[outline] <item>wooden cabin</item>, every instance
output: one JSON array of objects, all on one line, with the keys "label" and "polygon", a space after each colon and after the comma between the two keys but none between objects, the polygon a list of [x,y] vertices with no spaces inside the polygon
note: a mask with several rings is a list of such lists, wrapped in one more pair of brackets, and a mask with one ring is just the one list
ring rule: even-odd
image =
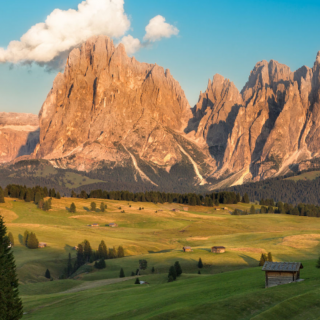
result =
[{"label": "wooden cabin", "polygon": [[211,248],[211,252],[214,253],[224,253],[225,251],[225,247],[223,246],[215,246]]},{"label": "wooden cabin", "polygon": [[266,288],[289,283],[295,282],[300,279],[300,271],[303,267],[302,262],[265,262],[264,267],[263,265],[262,271],[265,271],[265,286]]},{"label": "wooden cabin", "polygon": [[115,223],[111,223],[110,222],[109,227],[117,227],[119,226]]},{"label": "wooden cabin", "polygon": [[95,223],[90,226],[92,227],[99,227],[99,224]]},{"label": "wooden cabin", "polygon": [[38,247],[39,248],[43,248],[47,247],[47,244],[43,242],[39,242]]},{"label": "wooden cabin", "polygon": [[184,252],[192,252],[192,248],[189,246],[184,246],[183,249]]},{"label": "wooden cabin", "polygon": [[188,207],[183,207],[184,212],[185,211],[188,211]]}]

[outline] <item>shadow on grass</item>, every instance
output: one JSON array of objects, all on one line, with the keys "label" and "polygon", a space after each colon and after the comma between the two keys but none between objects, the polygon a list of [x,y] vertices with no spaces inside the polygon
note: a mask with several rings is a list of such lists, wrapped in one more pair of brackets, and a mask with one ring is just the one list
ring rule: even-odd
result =
[{"label": "shadow on grass", "polygon": [[22,245],[26,245],[23,243],[23,237],[20,233],[18,236],[19,243]]},{"label": "shadow on grass", "polygon": [[70,208],[69,207],[65,207],[68,212],[70,212]]},{"label": "shadow on grass", "polygon": [[64,248],[66,252],[67,250],[67,252],[73,249],[76,245],[72,246],[71,246],[67,244],[66,244]]},{"label": "shadow on grass", "polygon": [[155,253],[166,253],[174,251],[171,249],[165,249],[167,250],[155,251],[148,251],[150,254]]},{"label": "shadow on grass", "polygon": [[246,255],[242,254],[238,256],[240,256],[249,266],[258,266],[259,262],[258,260]]}]

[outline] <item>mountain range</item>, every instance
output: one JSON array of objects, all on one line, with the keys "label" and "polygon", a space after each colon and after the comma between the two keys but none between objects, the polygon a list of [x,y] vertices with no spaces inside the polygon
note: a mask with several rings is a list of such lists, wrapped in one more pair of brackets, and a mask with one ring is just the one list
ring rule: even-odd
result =
[{"label": "mountain range", "polygon": [[258,62],[251,72],[247,83],[240,93],[232,82],[219,75],[215,75],[199,98],[198,103],[191,108],[180,85],[169,72],[156,64],[139,63],[134,57],[128,57],[122,44],[115,46],[108,37],[99,36],[88,39],[80,48],[73,49],[69,55],[64,72],[58,74],[37,118],[33,115],[0,113],[0,162],[5,169],[25,161],[41,161],[58,170],[72,170],[105,183],[112,181],[129,186],[137,185],[155,189],[190,190],[212,190],[283,175],[289,173],[318,167],[317,159],[320,151],[320,51],[312,69],[305,66],[293,72],[288,67],[273,60]]}]

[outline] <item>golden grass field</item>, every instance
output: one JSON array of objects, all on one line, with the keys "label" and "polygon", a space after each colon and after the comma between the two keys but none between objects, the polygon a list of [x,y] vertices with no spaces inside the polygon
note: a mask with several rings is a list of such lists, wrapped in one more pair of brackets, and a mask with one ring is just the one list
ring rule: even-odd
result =
[{"label": "golden grass field", "polygon": [[[111,291],[119,293],[132,288],[134,277],[129,277],[138,267],[138,262],[141,258],[148,260],[148,268],[143,273],[143,277],[149,281],[157,294],[171,290],[167,280],[168,268],[179,260],[183,270],[183,277],[172,287],[177,289],[182,281],[188,290],[194,290],[188,284],[204,291],[208,290],[206,283],[218,281],[220,290],[227,290],[230,298],[231,292],[244,294],[242,287],[251,292],[247,283],[255,283],[262,294],[264,279],[261,268],[257,268],[261,253],[272,252],[275,261],[302,261],[308,265],[312,266],[310,279],[316,275],[314,264],[306,261],[315,261],[320,251],[320,218],[315,218],[273,214],[263,214],[236,216],[230,214],[236,208],[245,210],[250,208],[251,204],[227,205],[227,211],[221,207],[188,206],[188,211],[183,211],[185,205],[144,203],[108,200],[67,198],[53,199],[51,211],[46,212],[36,208],[35,204],[6,198],[6,204],[0,204],[0,213],[4,218],[8,231],[13,233],[15,241],[14,252],[27,319],[55,319],[60,311],[68,309],[65,304],[70,298],[76,305],[85,294],[89,298],[103,293],[110,296]],[[89,240],[93,249],[97,249],[100,241],[104,240],[108,247],[123,245],[127,257],[119,259],[106,260],[107,268],[99,271],[89,264],[76,274],[75,280],[57,280],[65,269],[69,252],[75,259],[76,251],[71,249],[85,239]],[[35,232],[39,241],[47,243],[48,247],[43,249],[31,250],[18,243],[25,230]],[[97,311],[91,319],[121,319],[134,318],[132,313],[135,307],[131,306],[126,313],[117,318],[117,307],[106,309],[105,317]],[[246,284],[230,291],[222,288],[234,277],[240,277],[240,282]],[[92,200],[96,202],[98,208],[102,200],[108,207],[104,214],[98,209],[94,212],[89,209]],[[212,254],[210,248],[216,245],[226,247],[226,252],[222,254]],[[152,312],[144,310],[137,319],[151,318]],[[50,282],[43,275],[48,267],[55,281]],[[204,265],[199,279],[197,263],[200,256]],[[68,209],[73,201],[78,211],[71,214]],[[182,246],[192,246],[193,252],[183,253]],[[119,275],[120,268],[124,269],[126,278],[120,280]],[[112,222],[118,223],[118,228],[112,228],[107,225]],[[83,320],[86,313],[79,312],[76,317]],[[216,317],[216,319],[229,319],[232,313],[226,313],[226,317]],[[127,303],[133,297],[130,293],[123,301]],[[182,312],[179,316],[175,315],[172,319],[180,318],[185,319]],[[87,226],[98,222],[99,227]],[[155,267],[155,274],[151,274],[151,267]],[[169,302],[162,301],[163,306]],[[309,287],[303,284],[308,292]],[[175,292],[180,300],[179,292]],[[249,282],[250,273],[253,277]],[[171,209],[181,209],[178,212]],[[202,300],[197,299],[199,305]],[[227,296],[221,295],[219,299]]]}]

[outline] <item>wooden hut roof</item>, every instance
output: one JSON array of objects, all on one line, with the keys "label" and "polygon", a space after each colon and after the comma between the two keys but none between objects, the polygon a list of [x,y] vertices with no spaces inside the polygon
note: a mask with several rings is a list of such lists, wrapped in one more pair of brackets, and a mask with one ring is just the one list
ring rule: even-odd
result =
[{"label": "wooden hut roof", "polygon": [[301,262],[265,262],[264,267],[263,265],[262,271],[273,271],[292,272],[296,272],[303,268],[303,266]]},{"label": "wooden hut roof", "polygon": [[211,248],[221,249],[225,249],[225,247],[223,246],[214,246]]},{"label": "wooden hut roof", "polygon": [[184,246],[183,248],[187,249],[191,249],[191,247],[189,246]]}]

